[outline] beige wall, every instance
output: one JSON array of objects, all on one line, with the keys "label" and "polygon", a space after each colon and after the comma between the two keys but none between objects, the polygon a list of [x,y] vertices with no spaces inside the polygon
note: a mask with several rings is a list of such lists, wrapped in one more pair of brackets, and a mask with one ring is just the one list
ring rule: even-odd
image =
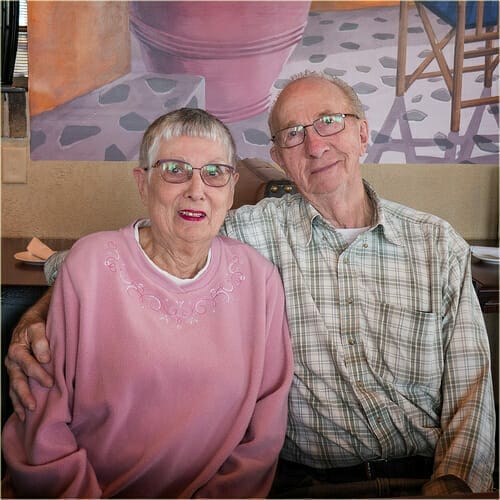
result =
[{"label": "beige wall", "polygon": [[[143,214],[144,210],[139,199],[132,174],[135,162],[94,162],[28,161],[27,141],[3,140],[2,148],[2,235],[10,237],[23,236],[74,238],[98,230],[122,227]],[[467,239],[498,239],[498,165],[458,165],[442,164],[438,165],[362,165],[363,173],[382,196],[440,216],[449,221]],[[243,183],[238,190],[243,190]]]},{"label": "beige wall", "polygon": [[2,236],[14,237],[19,236],[26,236],[73,238],[98,230],[122,227],[144,213],[136,188],[132,172],[135,162],[107,162],[27,161],[25,183],[5,183],[6,171],[8,167],[8,147],[3,141],[2,149]]},{"label": "beige wall", "polygon": [[424,164],[390,165],[363,165],[363,176],[372,183],[383,197],[405,204],[417,209],[437,215],[450,222],[465,239],[482,239],[497,240],[499,232],[499,169],[497,165],[460,164]]}]

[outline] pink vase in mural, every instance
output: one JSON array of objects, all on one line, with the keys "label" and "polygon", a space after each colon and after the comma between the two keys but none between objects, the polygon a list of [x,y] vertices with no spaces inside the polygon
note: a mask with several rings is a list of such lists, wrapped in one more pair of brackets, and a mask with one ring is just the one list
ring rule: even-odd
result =
[{"label": "pink vase in mural", "polygon": [[166,74],[185,73],[204,77],[206,82],[206,108],[225,122],[238,121],[260,113],[268,108],[270,100],[270,90],[292,52],[301,39],[305,27],[310,6],[310,1],[180,1],[139,1],[131,1],[130,16],[131,27],[141,45],[141,49],[148,71]]}]

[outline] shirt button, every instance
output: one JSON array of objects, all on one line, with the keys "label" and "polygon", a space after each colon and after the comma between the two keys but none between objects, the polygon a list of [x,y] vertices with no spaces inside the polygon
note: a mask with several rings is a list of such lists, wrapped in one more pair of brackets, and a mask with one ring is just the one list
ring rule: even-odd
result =
[{"label": "shirt button", "polygon": [[356,340],[354,339],[349,339],[348,343],[351,345],[355,345],[356,344]]},{"label": "shirt button", "polygon": [[350,297],[347,299],[347,303],[349,304],[353,304],[354,300],[352,297]]},{"label": "shirt button", "polygon": [[368,248],[368,244],[366,243],[364,243],[363,246],[363,248]]}]

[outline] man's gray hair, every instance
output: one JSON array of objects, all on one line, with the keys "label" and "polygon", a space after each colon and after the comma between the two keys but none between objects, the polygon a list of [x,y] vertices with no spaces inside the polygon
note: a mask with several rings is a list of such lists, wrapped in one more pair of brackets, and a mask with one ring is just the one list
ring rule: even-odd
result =
[{"label": "man's gray hair", "polygon": [[175,137],[185,136],[205,138],[221,143],[227,151],[229,161],[232,166],[236,166],[237,158],[235,142],[230,131],[225,124],[216,117],[204,110],[196,108],[182,108],[162,115],[150,124],[143,137],[140,148],[139,159],[140,167],[145,168],[150,168],[155,160],[162,140],[168,140]]},{"label": "man's gray hair", "polygon": [[311,78],[326,80],[340,89],[351,103],[352,109],[347,111],[354,113],[360,118],[364,119],[365,115],[363,106],[357,94],[351,86],[346,82],[338,77],[332,76],[326,73],[312,70],[305,70],[305,71],[292,75],[277,97],[274,101],[270,109],[268,120],[268,126],[271,133],[273,135],[275,131],[273,128],[273,121],[275,118],[275,114],[276,104],[279,99],[279,95],[291,84],[296,81]]}]

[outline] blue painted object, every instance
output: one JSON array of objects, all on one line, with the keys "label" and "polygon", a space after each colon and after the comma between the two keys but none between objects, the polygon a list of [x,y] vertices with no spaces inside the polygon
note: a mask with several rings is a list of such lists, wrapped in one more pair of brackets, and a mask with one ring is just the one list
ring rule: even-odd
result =
[{"label": "blue painted object", "polygon": [[[450,26],[455,27],[457,22],[457,0],[453,1],[421,1],[419,2],[440,18],[447,22]],[[498,21],[499,6],[498,1],[485,1],[484,3],[483,26],[485,27],[497,25]],[[476,13],[477,1],[466,1],[466,29],[474,28],[476,25]]]}]

